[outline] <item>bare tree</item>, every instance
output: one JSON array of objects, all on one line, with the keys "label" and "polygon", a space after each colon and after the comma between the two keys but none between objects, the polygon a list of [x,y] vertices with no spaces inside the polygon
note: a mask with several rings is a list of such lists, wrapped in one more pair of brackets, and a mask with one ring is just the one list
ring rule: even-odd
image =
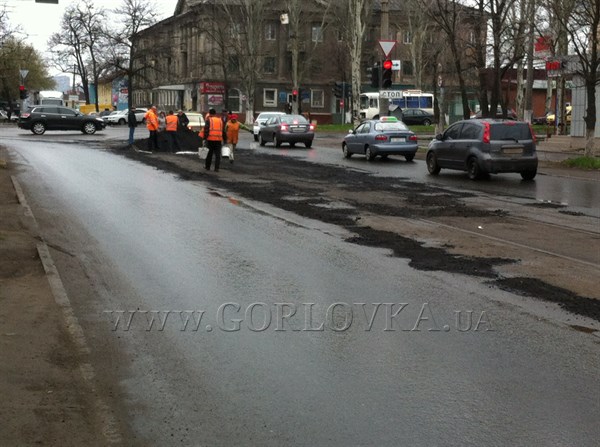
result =
[{"label": "bare tree", "polygon": [[[154,46],[152,53],[147,49],[135,44],[133,37],[140,31],[156,23],[157,17],[154,6],[146,0],[123,0],[122,4],[113,11],[119,26],[115,31],[105,29],[105,38],[108,43],[105,59],[105,69],[124,74],[128,79],[128,109],[133,107],[133,93],[139,84],[148,86],[151,82],[146,75],[148,69],[154,69],[150,62],[149,54],[154,55],[161,46],[160,41],[166,46],[167,42],[162,39],[157,40],[158,46]],[[134,84],[135,79],[138,84]]]},{"label": "bare tree", "polygon": [[[312,61],[317,53],[316,48],[321,43],[328,24],[327,20],[332,2],[329,0],[315,0],[311,1],[303,0],[285,0],[286,9],[289,21],[289,34],[291,46],[291,61],[292,65],[291,76],[292,85],[293,89],[300,91],[300,87],[303,79],[307,71],[312,69]],[[319,20],[320,24],[316,27],[314,31],[316,35],[306,36],[302,36],[302,27],[306,23],[307,17],[314,17],[315,21]],[[299,106],[302,98],[298,98],[298,100],[292,103],[292,113],[296,114],[299,113]],[[300,44],[304,44],[303,59],[304,60],[300,61]],[[310,42],[311,48],[306,48],[306,42]]]},{"label": "bare tree", "polygon": [[56,67],[68,73],[71,67],[76,66],[77,72],[81,78],[86,101],[86,103],[90,103],[89,85],[91,81],[96,90],[95,101],[96,110],[98,111],[98,96],[97,92],[98,82],[103,64],[101,58],[103,46],[101,44],[104,34],[105,14],[103,10],[96,10],[92,0],[84,0],[67,8],[61,21],[61,31],[52,35],[49,41],[49,46],[53,55],[52,59]]},{"label": "bare tree", "polygon": [[556,14],[557,18],[561,23],[568,34],[570,47],[576,56],[576,61],[569,68],[582,79],[586,94],[586,112],[584,118],[586,126],[586,139],[585,156],[593,156],[594,139],[597,116],[596,101],[596,89],[600,82],[600,57],[599,53],[600,41],[600,0],[580,0],[574,3],[573,9],[568,15]]},{"label": "bare tree", "polygon": [[[264,32],[264,24],[269,0],[238,0],[227,3],[223,2],[221,6],[230,25],[230,38],[227,43],[225,53],[219,53],[220,58],[224,54],[235,57],[238,67],[241,85],[246,97],[246,124],[252,124],[254,116],[255,99],[254,95],[261,72],[263,56]],[[219,44],[218,21],[214,20],[207,24],[206,32],[215,39],[218,46]]]},{"label": "bare tree", "polygon": [[458,80],[459,88],[462,104],[464,118],[468,119],[470,115],[467,87],[464,70],[465,61],[465,48],[461,43],[463,42],[462,33],[462,27],[466,18],[464,6],[456,2],[444,0],[425,0],[423,5],[428,12],[429,17],[439,28],[444,33],[448,39],[451,54],[454,62],[455,74]]},{"label": "bare tree", "polygon": [[365,32],[367,28],[368,20],[372,13],[373,0],[348,0],[348,2],[339,1],[335,2],[333,12],[334,16],[341,17],[348,17],[344,24],[340,24],[339,31],[343,41],[346,42],[350,61],[350,68],[352,88],[352,118],[355,124],[360,123],[360,114],[359,114],[362,68],[362,57]]}]

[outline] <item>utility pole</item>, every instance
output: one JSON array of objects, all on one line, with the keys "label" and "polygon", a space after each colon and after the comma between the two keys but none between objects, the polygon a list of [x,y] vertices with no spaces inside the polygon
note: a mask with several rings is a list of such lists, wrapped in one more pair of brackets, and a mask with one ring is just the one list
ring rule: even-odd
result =
[{"label": "utility pole", "polygon": [[[389,40],[389,0],[381,0],[381,13],[380,36],[381,40]],[[383,98],[379,97],[379,108],[380,116],[385,116],[389,115],[389,101],[387,98]],[[380,86],[381,89],[381,83]]]}]

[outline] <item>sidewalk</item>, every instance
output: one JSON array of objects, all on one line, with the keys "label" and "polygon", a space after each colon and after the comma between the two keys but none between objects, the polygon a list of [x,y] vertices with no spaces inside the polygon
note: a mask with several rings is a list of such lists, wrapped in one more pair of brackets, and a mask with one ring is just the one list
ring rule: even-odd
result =
[{"label": "sidewalk", "polygon": [[95,432],[93,412],[90,408],[89,390],[79,369],[80,362],[70,337],[66,331],[62,311],[54,299],[48,280],[37,251],[39,240],[30,225],[31,219],[18,201],[11,175],[15,175],[15,168],[7,157],[7,151],[0,147],[0,359],[0,441],[0,445],[21,446],[35,445],[62,446],[98,445],[98,437]]}]

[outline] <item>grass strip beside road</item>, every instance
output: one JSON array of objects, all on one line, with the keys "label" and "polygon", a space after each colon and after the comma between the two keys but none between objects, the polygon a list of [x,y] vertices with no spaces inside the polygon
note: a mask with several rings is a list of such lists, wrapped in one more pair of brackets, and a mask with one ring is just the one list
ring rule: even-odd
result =
[{"label": "grass strip beside road", "polygon": [[563,164],[569,167],[574,167],[583,169],[598,170],[600,169],[600,158],[596,157],[578,157],[569,159],[563,161]]}]

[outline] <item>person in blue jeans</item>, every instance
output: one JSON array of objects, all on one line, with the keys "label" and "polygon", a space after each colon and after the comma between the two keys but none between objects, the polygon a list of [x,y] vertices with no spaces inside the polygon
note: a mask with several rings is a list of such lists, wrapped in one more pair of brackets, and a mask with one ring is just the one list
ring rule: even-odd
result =
[{"label": "person in blue jeans", "polygon": [[129,128],[129,137],[128,142],[129,146],[133,146],[134,142],[134,133],[138,123],[137,122],[136,113],[135,115],[136,110],[133,106],[129,111],[127,117],[128,124]]}]

